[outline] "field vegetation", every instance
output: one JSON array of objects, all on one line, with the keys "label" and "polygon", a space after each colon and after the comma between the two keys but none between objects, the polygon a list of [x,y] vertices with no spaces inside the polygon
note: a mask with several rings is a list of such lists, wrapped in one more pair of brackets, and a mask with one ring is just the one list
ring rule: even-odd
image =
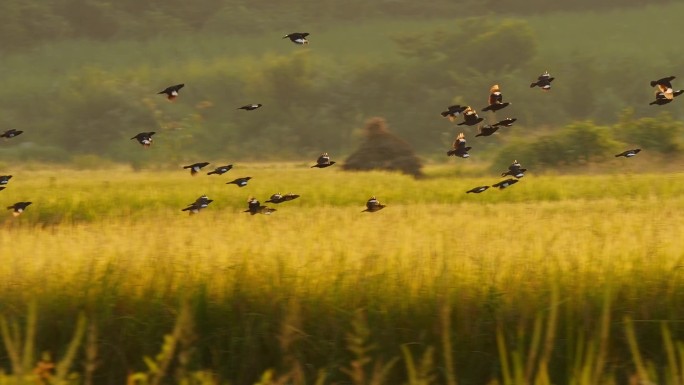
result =
[{"label": "field vegetation", "polygon": [[[105,384],[173,382],[199,384],[249,383],[340,384],[483,384],[570,384],[623,383],[640,380],[674,385],[681,380],[684,345],[682,281],[684,184],[680,174],[538,175],[531,173],[510,189],[465,195],[472,186],[497,182],[496,174],[445,166],[429,166],[423,179],[391,173],[311,169],[305,163],[238,165],[225,176],[189,176],[185,170],[133,172],[122,168],[88,171],[25,168],[16,173],[17,182],[1,193],[3,201],[31,200],[35,203],[21,217],[2,219],[0,238],[3,262],[0,268],[4,354],[12,359],[12,349],[37,357],[45,350],[56,362],[72,355],[62,367],[64,382]],[[264,200],[276,191],[299,193],[302,198],[278,206],[271,216],[244,214],[248,195]],[[216,201],[199,214],[190,216],[179,210],[203,193]],[[360,213],[368,196],[375,195],[389,207],[375,214]],[[237,175],[255,177],[245,189],[223,184]],[[27,379],[35,375],[29,363],[5,367],[11,374],[23,369]],[[76,322],[80,310],[85,320]]]}]

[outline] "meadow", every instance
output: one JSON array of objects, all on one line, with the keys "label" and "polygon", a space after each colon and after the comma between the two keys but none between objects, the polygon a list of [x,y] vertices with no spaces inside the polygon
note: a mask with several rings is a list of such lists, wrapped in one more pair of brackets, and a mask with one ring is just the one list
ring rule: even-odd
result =
[{"label": "meadow", "polygon": [[[52,383],[89,384],[251,384],[544,384],[681,383],[684,373],[684,347],[682,270],[684,254],[684,175],[677,173],[620,173],[600,175],[528,175],[510,189],[465,195],[471,187],[500,180],[493,174],[452,164],[429,166],[423,180],[384,172],[350,173],[335,169],[310,169],[307,162],[280,164],[239,164],[225,176],[189,176],[186,170],[146,170],[134,172],[124,167],[82,171],[24,165],[0,197],[4,205],[21,199],[35,202],[22,216],[0,219],[0,298],[3,368],[0,384],[35,381],[34,362],[47,351],[57,364]],[[301,194],[301,198],[275,206],[279,210],[269,216],[245,214],[247,196],[255,196],[263,202],[274,192]],[[215,201],[197,216],[179,210],[204,193]],[[361,213],[369,196],[375,195],[389,207],[377,213]],[[253,176],[246,188],[223,184],[237,176]]]}]

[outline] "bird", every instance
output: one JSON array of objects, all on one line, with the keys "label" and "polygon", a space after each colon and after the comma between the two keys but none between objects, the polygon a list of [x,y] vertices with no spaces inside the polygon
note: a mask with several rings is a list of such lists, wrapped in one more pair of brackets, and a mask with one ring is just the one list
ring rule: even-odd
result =
[{"label": "bird", "polygon": [[476,137],[483,136],[489,136],[495,133],[500,127],[495,125],[494,126],[490,125],[485,125],[479,128],[479,132],[476,136]]},{"label": "bird", "polygon": [[453,105],[448,107],[446,111],[441,112],[441,116],[447,118],[452,122],[457,118],[457,116],[461,114],[466,110],[467,106]]},{"label": "bird", "polygon": [[517,118],[507,118],[505,119],[500,121],[492,125],[497,127],[501,126],[506,127],[511,127],[516,120],[517,122]]},{"label": "bird", "polygon": [[265,202],[270,203],[272,203],[277,204],[288,201],[293,200],[300,197],[300,195],[298,195],[290,193],[283,195],[279,193],[278,193],[271,195],[270,199]]},{"label": "bird", "polygon": [[205,195],[198,197],[194,202],[190,204],[185,208],[180,211],[189,211],[190,215],[199,213],[202,209],[206,208],[213,200],[209,198]]},{"label": "bird", "polygon": [[179,93],[179,90],[184,87],[184,84],[178,84],[176,85],[170,86],[159,92],[157,93],[160,94],[166,94],[168,100],[172,101],[176,99]]},{"label": "bird", "polygon": [[466,193],[476,193],[478,194],[483,192],[487,190],[491,186],[479,186],[466,191]]},{"label": "bird", "polygon": [[475,125],[481,122],[484,119],[479,117],[476,111],[469,106],[468,105],[464,111],[463,110],[463,115],[464,121],[460,123],[457,124],[460,125],[466,125],[470,126]]},{"label": "bird", "polygon": [[136,139],[143,147],[147,148],[151,146],[153,140],[152,137],[155,133],[156,132],[142,132],[131,138],[131,140]]},{"label": "bird", "polygon": [[182,168],[186,169],[190,169],[191,175],[194,176],[198,173],[201,169],[209,164],[209,162],[201,162],[199,163],[195,163],[191,165],[185,166]]},{"label": "bird", "polygon": [[376,212],[386,207],[386,205],[381,204],[374,195],[366,202],[366,209],[361,212]]},{"label": "bird", "polygon": [[294,43],[300,45],[305,45],[309,43],[309,41],[305,38],[310,34],[305,32],[302,33],[298,32],[294,32],[296,33],[291,33],[284,36],[283,39],[288,38]]},{"label": "bird", "polygon": [[24,131],[14,129],[10,129],[1,134],[0,137],[7,139],[9,139],[17,136],[23,133]]},{"label": "bird", "polygon": [[251,177],[240,177],[242,178],[233,179],[235,180],[225,183],[228,184],[235,184],[239,187],[243,187],[246,186],[249,180],[253,178]]},{"label": "bird", "polygon": [[642,150],[638,148],[637,149],[633,149],[627,150],[615,155],[615,157],[625,157],[627,158],[632,157],[639,153]]},{"label": "bird", "polygon": [[513,176],[518,179],[523,177],[525,171],[526,173],[527,169],[521,167],[520,163],[516,160],[514,160],[514,162],[508,167],[508,171],[501,174],[502,177],[510,175],[511,176]]},{"label": "bird", "polygon": [[466,147],[466,141],[464,133],[460,133],[454,141],[452,145],[453,149],[447,152],[447,156],[457,156],[463,158],[468,158],[469,156],[468,151],[473,147]]},{"label": "bird", "polygon": [[258,103],[256,104],[250,104],[239,107],[238,109],[249,111],[255,110],[261,107],[263,105]]},{"label": "bird", "polygon": [[530,88],[539,87],[543,90],[546,91],[550,90],[551,86],[551,82],[556,78],[550,76],[549,72],[547,71],[546,71],[538,77],[537,81],[530,84]]},{"label": "bird", "polygon": [[[669,77],[662,78],[654,81],[650,81],[651,88],[652,87],[657,87],[662,92],[666,94],[672,95],[673,91],[673,88],[671,82],[677,77],[673,76],[669,76]],[[672,97],[668,97],[668,99],[672,99]]]},{"label": "bird", "polygon": [[491,111],[495,112],[506,107],[511,103],[507,102],[503,102],[503,97],[498,84],[494,84],[490,89],[490,94],[488,100],[488,105],[481,110],[486,111]]},{"label": "bird", "polygon": [[266,206],[262,206],[258,200],[252,196],[248,200],[248,209],[243,212],[248,212],[252,215],[261,214],[269,215],[273,212],[278,210]]},{"label": "bird", "polygon": [[7,185],[12,177],[12,175],[4,175],[0,176],[0,185]]},{"label": "bird", "polygon": [[215,174],[217,175],[221,175],[227,172],[233,168],[233,165],[231,164],[223,166],[221,166],[216,168],[212,171],[208,172],[207,175],[211,175]]},{"label": "bird", "polygon": [[669,99],[667,94],[664,92],[660,91],[656,91],[655,96],[656,94],[656,99],[650,103],[648,104],[651,105],[664,105],[670,103],[675,97],[680,96],[683,92],[684,94],[684,90],[675,90],[677,91],[672,91],[671,96]]},{"label": "bird", "polygon": [[500,189],[504,189],[518,182],[518,180],[510,178],[505,180],[504,180],[493,185],[491,186],[493,187],[497,187]]},{"label": "bird", "polygon": [[337,162],[333,161],[330,161],[330,158],[327,152],[321,154],[317,160],[317,164],[310,167],[313,168],[325,168],[331,166]]},{"label": "bird", "polygon": [[13,210],[13,216],[19,216],[28,206],[32,204],[32,202],[18,202],[6,208],[9,210]]}]

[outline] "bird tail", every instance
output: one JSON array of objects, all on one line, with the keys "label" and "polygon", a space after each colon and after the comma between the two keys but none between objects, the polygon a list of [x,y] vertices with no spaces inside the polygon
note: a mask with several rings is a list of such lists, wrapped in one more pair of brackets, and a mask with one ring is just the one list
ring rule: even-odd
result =
[{"label": "bird tail", "polygon": [[210,171],[212,172],[208,172],[207,175],[217,174],[217,172],[215,171]]},{"label": "bird tail", "polygon": [[530,88],[533,88],[538,85],[537,84],[535,81],[535,83],[531,83],[530,86]]}]

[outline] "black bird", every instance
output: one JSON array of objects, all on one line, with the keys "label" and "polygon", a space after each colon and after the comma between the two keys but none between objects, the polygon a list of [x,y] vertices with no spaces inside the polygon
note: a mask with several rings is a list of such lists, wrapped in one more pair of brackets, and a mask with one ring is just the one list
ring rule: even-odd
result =
[{"label": "black bird", "polygon": [[457,156],[463,158],[468,158],[469,156],[468,151],[473,147],[466,147],[466,142],[464,134],[460,133],[454,141],[452,145],[453,149],[447,152],[447,156]]},{"label": "black bird", "polygon": [[642,150],[638,148],[637,149],[633,149],[625,151],[619,154],[616,154],[615,157],[625,157],[627,158],[632,157],[639,153]]},{"label": "black bird", "polygon": [[506,107],[511,103],[507,102],[503,102],[503,97],[499,87],[496,83],[490,89],[490,93],[488,101],[488,106],[482,109],[484,111],[491,111],[495,112]]},{"label": "black bird", "polygon": [[321,155],[317,160],[317,164],[310,167],[313,168],[325,168],[331,166],[337,162],[333,161],[330,161],[330,158],[327,152],[322,154]]},{"label": "black bird", "polygon": [[152,136],[156,133],[154,132],[142,132],[131,138],[131,140],[136,139],[142,146],[146,148],[150,147],[153,141]]},{"label": "black bird", "polygon": [[672,86],[671,82],[677,77],[673,76],[670,76],[668,77],[662,78],[654,81],[650,81],[650,83],[651,87],[655,87],[658,86],[658,88],[662,91],[668,90],[668,89],[672,90]]},{"label": "black bird", "polygon": [[196,199],[196,201],[190,204],[185,208],[181,210],[184,211],[189,211],[190,215],[199,213],[202,209],[206,208],[213,200],[210,199],[205,195],[202,196]]},{"label": "black bird", "polygon": [[509,166],[508,171],[501,174],[502,177],[507,176],[513,176],[518,179],[523,177],[525,171],[526,173],[527,169],[521,167],[520,162],[519,164],[517,160],[513,160],[515,161]]},{"label": "black bird", "polygon": [[[648,104],[650,105],[664,105],[669,103],[672,102],[673,98],[679,96],[683,93],[684,93],[684,90],[679,90],[675,91],[671,91],[673,92],[670,94],[660,91],[656,91],[656,98],[657,99],[652,102]],[[668,95],[672,96],[668,98]]]},{"label": "black bird", "polygon": [[295,32],[297,33],[291,33],[284,36],[283,39],[288,38],[294,43],[300,45],[304,45],[309,43],[307,39],[305,38],[310,34],[305,32],[303,33]]},{"label": "black bird", "polygon": [[377,197],[373,196],[366,202],[366,209],[361,212],[375,212],[380,210],[386,207],[387,206],[382,204],[375,198]]},{"label": "black bird", "polygon": [[18,202],[13,205],[7,207],[8,210],[13,210],[13,216],[19,216],[28,206],[32,204],[32,202]]},{"label": "black bird", "polygon": [[248,201],[248,209],[243,212],[248,212],[252,215],[261,214],[269,215],[273,212],[277,210],[266,206],[262,206],[259,201],[255,198],[251,197]]},{"label": "black bird", "polygon": [[479,132],[476,136],[476,137],[483,136],[489,136],[496,132],[500,127],[495,125],[496,126],[489,125],[485,125],[479,128]]},{"label": "black bird", "polygon": [[518,180],[510,178],[492,185],[492,187],[497,187],[500,189],[504,189],[518,182]]},{"label": "black bird", "polygon": [[0,137],[7,139],[9,139],[17,136],[23,133],[23,131],[14,129],[10,129],[1,134]]},{"label": "black bird", "polygon": [[233,165],[231,164],[223,166],[221,166],[216,168],[212,171],[208,173],[207,174],[207,175],[211,175],[215,174],[217,175],[221,175],[227,172],[233,168]]},{"label": "black bird", "polygon": [[288,201],[293,200],[301,196],[299,195],[298,195],[290,193],[283,195],[279,193],[278,193],[271,195],[270,199],[265,202],[270,203],[272,203],[277,204]]},{"label": "black bird", "polygon": [[248,104],[250,105],[245,105],[241,107],[237,108],[242,110],[251,111],[259,108],[263,105],[261,104]]},{"label": "black bird", "polygon": [[199,163],[195,163],[191,165],[185,166],[182,168],[186,169],[190,169],[191,175],[194,176],[198,173],[201,169],[209,164],[209,162],[201,162]]},{"label": "black bird", "polygon": [[536,82],[530,84],[530,88],[539,87],[543,90],[546,91],[550,90],[551,86],[551,82],[556,78],[550,76],[550,75],[547,70],[541,75],[539,76]]},{"label": "black bird", "polygon": [[469,106],[467,106],[463,113],[464,122],[458,123],[458,125],[465,125],[472,126],[477,124],[479,123],[484,119],[479,117],[476,111]]},{"label": "black bird", "polygon": [[490,186],[479,186],[465,192],[468,193],[476,193],[478,194],[483,192],[487,190]]},{"label": "black bird", "polygon": [[517,118],[507,118],[505,119],[500,121],[494,124],[493,126],[497,126],[497,127],[501,126],[506,127],[511,127],[516,120],[517,122]]},{"label": "black bird", "polygon": [[226,183],[227,184],[235,184],[239,187],[243,187],[246,186],[249,180],[253,178],[251,177],[241,177],[243,178],[238,178]]},{"label": "black bird", "polygon": [[441,116],[447,118],[452,122],[461,114],[468,108],[467,106],[453,105],[448,107],[446,111],[441,112]]},{"label": "black bird", "polygon": [[179,84],[171,86],[170,86],[159,92],[157,93],[160,94],[165,94],[167,95],[167,99],[171,101],[175,100],[179,93],[179,90],[184,87],[184,84]]},{"label": "black bird", "polygon": [[7,185],[9,181],[12,177],[12,175],[2,175],[4,176],[0,176],[0,185]]}]

